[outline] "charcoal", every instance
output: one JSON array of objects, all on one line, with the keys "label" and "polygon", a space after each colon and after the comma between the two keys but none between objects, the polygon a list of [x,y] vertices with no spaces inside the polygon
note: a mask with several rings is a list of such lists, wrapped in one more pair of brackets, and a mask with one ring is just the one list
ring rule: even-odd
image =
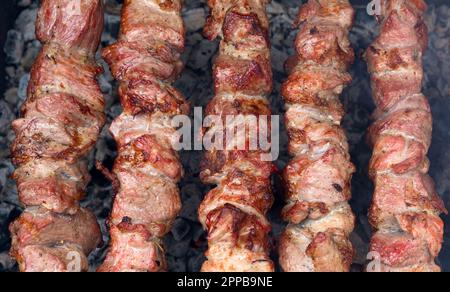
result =
[{"label": "charcoal", "polygon": [[195,70],[201,69],[206,70],[211,60],[212,56],[216,53],[218,46],[218,42],[212,42],[207,40],[203,40],[195,46],[193,52],[187,65],[189,67]]},{"label": "charcoal", "polygon": [[203,29],[205,22],[206,14],[204,9],[202,8],[195,8],[197,9],[188,10],[183,14],[184,20],[186,24],[186,28],[188,32],[192,31],[196,31],[202,29]]},{"label": "charcoal", "polygon": [[9,66],[5,68],[5,72],[7,77],[11,80],[13,80],[16,74],[16,70],[15,67],[11,66]]},{"label": "charcoal", "polygon": [[196,272],[200,271],[202,265],[206,258],[203,253],[203,251],[196,249],[192,250],[191,249],[187,256],[188,260],[187,265],[187,271],[190,272]]},{"label": "charcoal", "polygon": [[179,241],[175,240],[173,236],[169,235],[165,237],[165,244],[167,253],[173,256],[178,257],[184,257],[188,253],[190,245],[190,241],[189,240]]},{"label": "charcoal", "polygon": [[109,68],[108,64],[102,59],[101,58],[98,62],[103,68],[103,74],[101,75],[108,83],[112,83],[114,79]]},{"label": "charcoal", "polygon": [[184,4],[183,9],[184,11],[188,11],[197,8],[202,7],[202,9],[205,9],[205,6],[206,0],[197,0],[193,1],[185,1]]},{"label": "charcoal", "polygon": [[173,225],[171,232],[173,236],[176,241],[182,241],[185,237],[190,231],[191,228],[190,227],[189,223],[185,220],[181,218],[177,218],[179,219],[176,219]]},{"label": "charcoal", "polygon": [[[101,45],[104,47],[108,46],[114,43],[115,42],[115,38],[109,33],[106,31],[105,30],[102,34],[101,39]],[[100,54],[99,53],[98,58],[100,58]]]},{"label": "charcoal", "polygon": [[0,101],[0,133],[4,133],[9,128],[9,124],[11,123],[14,118],[14,116],[9,106],[5,101],[1,100]]},{"label": "charcoal", "polygon": [[33,1],[31,0],[17,0],[17,5],[20,7],[26,7],[31,5]]},{"label": "charcoal", "polygon": [[168,265],[170,268],[169,272],[179,272],[177,273],[186,272],[187,270],[186,264],[186,260],[183,256],[183,258],[179,258],[168,255],[167,258]]},{"label": "charcoal", "polygon": [[113,38],[117,38],[120,28],[120,15],[105,14],[105,26],[104,31],[110,34]]},{"label": "charcoal", "polygon": [[10,174],[8,170],[3,168],[4,169],[0,169],[0,193],[2,193],[2,190],[5,188],[8,177]]},{"label": "charcoal", "polygon": [[25,101],[27,94],[27,89],[30,78],[30,74],[25,74],[20,78],[18,92],[19,101],[21,104],[24,100]]},{"label": "charcoal", "polygon": [[3,96],[5,101],[9,103],[10,106],[15,107],[18,99],[18,89],[15,87],[11,87],[5,92]]},{"label": "charcoal", "polygon": [[[95,151],[95,159],[99,161],[104,161],[106,158],[108,154],[108,148],[105,139],[99,139],[99,141],[97,141],[97,143]],[[101,134],[103,135],[107,135],[106,134],[107,129],[103,129]]]},{"label": "charcoal", "polygon": [[275,2],[273,3],[267,7],[267,12],[270,17],[273,16],[277,16],[279,15],[286,16],[286,12],[285,8],[287,8],[280,3],[276,2]]},{"label": "charcoal", "polygon": [[108,81],[104,75],[101,75],[98,79],[102,93],[107,94],[111,92],[112,91],[112,87],[110,83]]},{"label": "charcoal", "polygon": [[15,183],[10,177],[13,171],[9,171],[5,186],[4,187],[2,191],[2,200],[9,203],[10,204],[15,207],[21,206],[19,202],[19,201],[17,193],[17,188]]},{"label": "charcoal", "polygon": [[355,232],[351,235],[350,239],[352,243],[355,248],[355,251],[354,264],[364,265],[366,261],[367,255],[369,251],[367,244],[365,242],[357,232]]},{"label": "charcoal", "polygon": [[197,78],[195,73],[188,69],[187,68],[180,78],[175,84],[176,88],[182,91],[188,99],[192,97],[195,93],[195,90],[198,84],[198,78]]},{"label": "charcoal", "polygon": [[113,119],[119,116],[123,111],[123,109],[121,105],[120,104],[116,104],[112,106],[110,111],[109,113],[111,114],[111,118]]},{"label": "charcoal", "polygon": [[7,38],[4,47],[4,52],[6,55],[6,62],[9,64],[16,64],[20,63],[22,56],[24,48],[24,41],[23,36],[21,32],[16,30],[9,30],[7,34]]},{"label": "charcoal", "polygon": [[194,222],[198,220],[198,208],[201,202],[201,192],[198,187],[194,184],[190,184],[183,187],[182,188],[182,198],[184,203],[183,206],[180,216],[189,220],[194,221]]},{"label": "charcoal", "polygon": [[201,202],[201,200],[200,196],[194,196],[196,197],[191,197],[183,201],[185,206],[193,206],[191,207],[183,208],[183,209],[180,215],[181,217],[194,221],[198,220],[198,214],[197,209]]},{"label": "charcoal", "polygon": [[202,225],[197,223],[192,225],[192,239],[195,245],[197,246],[206,245],[206,233]]},{"label": "charcoal", "polygon": [[15,264],[11,257],[7,254],[0,254],[0,272],[11,271],[14,267]]},{"label": "charcoal", "polygon": [[273,69],[279,72],[284,72],[284,64],[288,57],[288,55],[287,53],[277,49],[278,48],[272,48],[272,61]]},{"label": "charcoal", "polygon": [[27,44],[27,48],[25,52],[21,61],[21,65],[26,71],[30,70],[34,62],[40,51],[41,47],[40,42],[36,41],[34,41]]}]

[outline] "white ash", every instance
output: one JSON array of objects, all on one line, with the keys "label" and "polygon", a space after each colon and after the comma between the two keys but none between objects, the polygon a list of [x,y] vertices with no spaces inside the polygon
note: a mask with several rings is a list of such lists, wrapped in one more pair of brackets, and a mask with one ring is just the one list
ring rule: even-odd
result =
[{"label": "white ash", "polygon": [[38,54],[41,48],[41,45],[39,41],[35,40],[34,41],[27,43],[26,47],[25,52],[22,57],[21,64],[25,71],[29,71],[33,65],[34,61]]},{"label": "white ash", "polygon": [[183,14],[184,20],[185,20],[186,28],[189,31],[196,31],[202,29],[205,23],[206,15],[205,9],[203,8],[196,8],[189,10],[185,10]]},{"label": "white ash", "polygon": [[22,75],[20,79],[19,80],[18,92],[17,92],[19,100],[21,103],[26,100],[27,89],[30,78],[30,74],[27,73],[27,74]]},{"label": "white ash", "polygon": [[9,125],[14,118],[14,116],[10,108],[6,102],[2,100],[0,100],[0,130],[0,134],[6,134],[7,131],[4,130],[7,130],[9,127]]},{"label": "white ash", "polygon": [[205,39],[201,39],[192,49],[191,54],[192,58],[190,58],[187,64],[189,68],[194,70],[203,69],[208,66],[212,57],[214,56],[217,51],[218,46],[218,42],[212,42]]},{"label": "white ash", "polygon": [[25,7],[30,6],[33,2],[33,0],[18,0],[17,3],[18,6],[21,7]]},{"label": "white ash", "polygon": [[15,29],[21,32],[23,37],[23,40],[26,42],[30,41],[35,40],[35,26],[37,11],[37,7],[35,8],[25,9],[20,13],[15,22]]}]

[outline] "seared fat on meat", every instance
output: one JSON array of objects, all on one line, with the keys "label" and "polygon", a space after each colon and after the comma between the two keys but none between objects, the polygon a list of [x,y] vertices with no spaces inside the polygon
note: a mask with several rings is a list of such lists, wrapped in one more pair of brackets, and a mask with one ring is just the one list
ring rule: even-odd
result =
[{"label": "seared fat on meat", "polygon": [[177,153],[173,149],[172,144],[178,141],[178,134],[171,124],[171,118],[177,115],[189,113],[189,106],[182,95],[171,85],[183,68],[180,57],[184,47],[184,38],[185,30],[181,15],[182,0],[124,0],[119,41],[103,50],[103,57],[108,63],[115,78],[120,82],[119,93],[124,112],[112,123],[110,130],[118,145],[118,155],[111,176],[117,189],[112,212],[109,222],[111,239],[110,248],[105,261],[97,271],[104,272],[148,272],[165,271],[166,264],[162,239],[170,229],[181,208],[181,202],[177,184],[184,173]]},{"label": "seared fat on meat", "polygon": [[286,103],[287,112],[285,121],[289,136],[289,152],[294,157],[284,170],[284,180],[287,192],[287,203],[281,215],[290,224],[281,236],[279,245],[280,263],[283,270],[287,272],[349,272],[353,256],[353,248],[348,237],[353,230],[355,218],[348,203],[351,197],[351,178],[355,168],[350,161],[348,142],[344,130],[340,125],[345,113],[339,97],[343,90],[352,80],[348,70],[354,59],[354,55],[348,36],[354,17],[354,12],[349,2],[345,0],[311,0],[300,8],[297,24],[300,28],[295,44],[296,55],[288,60],[286,66],[290,75],[282,87],[282,94]]},{"label": "seared fat on meat", "polygon": [[[206,152],[202,165],[201,180],[206,183],[218,186],[207,195],[199,209],[200,221],[208,232],[208,250],[206,254],[207,259],[202,268],[202,272],[271,272],[275,268],[269,256],[271,248],[268,235],[271,229],[266,214],[273,202],[270,177],[273,169],[272,162],[262,160],[261,156],[265,151],[250,151],[248,147],[243,150],[222,150],[216,149]],[[206,115],[216,115],[225,121],[227,115],[235,116],[239,115],[270,116],[270,106],[267,98],[272,90],[272,76],[270,58],[270,47],[268,35],[268,21],[265,9],[268,1],[264,0],[208,0],[211,12],[204,30],[205,36],[209,39],[221,38],[220,50],[213,69],[215,96],[206,109]],[[236,139],[245,139],[245,145],[249,145],[249,130],[246,134],[226,142],[230,145],[241,145]],[[224,130],[216,127],[204,129],[206,135],[225,134],[215,132]]]},{"label": "seared fat on meat", "polygon": [[95,76],[103,71],[95,62],[95,53],[99,44],[103,25],[103,9],[101,0],[42,0],[36,23],[36,33],[43,46],[33,66],[27,94],[28,98],[22,106],[21,117],[12,124],[16,137],[11,149],[13,161],[17,167],[14,176],[17,183],[20,201],[26,208],[24,212],[10,227],[12,238],[11,255],[18,261],[20,270],[26,272],[57,272],[88,271],[87,256],[101,243],[101,232],[95,217],[91,212],[80,207],[78,202],[84,197],[89,178],[86,157],[95,144],[104,123],[104,100]]},{"label": "seared fat on meat", "polygon": [[370,248],[371,256],[375,261],[368,268],[369,272],[437,272],[441,269],[436,265],[435,260],[441,249],[443,238],[443,223],[439,216],[447,212],[441,199],[435,190],[434,183],[427,173],[429,169],[429,161],[426,156],[431,143],[432,129],[432,119],[430,107],[427,99],[421,92],[423,77],[422,58],[428,42],[427,31],[423,16],[427,8],[426,3],[421,0],[408,1],[404,0],[383,0],[381,14],[378,18],[380,22],[380,35],[368,49],[366,55],[372,83],[373,95],[377,108],[374,115],[375,121],[369,131],[369,140],[373,148],[373,155],[370,165],[370,173],[375,185],[375,191],[369,217],[371,223],[376,231],[372,239]]}]

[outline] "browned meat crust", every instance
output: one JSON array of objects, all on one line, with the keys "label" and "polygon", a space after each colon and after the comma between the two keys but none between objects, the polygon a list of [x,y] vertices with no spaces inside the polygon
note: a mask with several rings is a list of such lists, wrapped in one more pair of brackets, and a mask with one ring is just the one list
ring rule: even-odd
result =
[{"label": "browned meat crust", "polygon": [[443,223],[439,215],[447,212],[443,203],[436,191],[432,179],[428,176],[429,162],[426,156],[431,143],[432,125],[431,111],[427,99],[421,92],[423,78],[422,57],[427,45],[427,29],[422,17],[427,8],[425,2],[421,0],[408,1],[404,0],[383,0],[382,5],[382,13],[379,18],[381,29],[380,35],[367,50],[366,57],[371,75],[373,94],[377,107],[374,117],[376,121],[369,131],[369,139],[373,147],[373,155],[370,165],[370,174],[375,184],[375,191],[369,218],[376,232],[372,239],[370,250],[375,258],[381,262],[378,266],[381,271],[420,272],[441,271],[434,261],[440,251],[443,239]]},{"label": "browned meat crust", "polygon": [[300,29],[295,45],[297,54],[287,62],[287,68],[291,75],[282,87],[282,94],[286,103],[286,125],[290,139],[289,150],[294,159],[289,163],[284,172],[284,178],[287,190],[287,204],[284,209],[282,215],[290,224],[282,235],[279,243],[280,263],[284,271],[291,272],[348,272],[353,259],[353,248],[348,238],[354,227],[354,216],[348,203],[351,196],[351,178],[355,169],[350,160],[346,136],[340,124],[345,113],[339,97],[344,87],[351,82],[351,77],[347,71],[354,58],[354,54],[349,42],[348,34],[353,22],[354,12],[348,0],[311,0],[301,7],[297,21]]},{"label": "browned meat crust", "polygon": [[166,268],[162,237],[168,232],[181,207],[181,203],[177,184],[183,174],[182,166],[176,153],[172,147],[178,136],[171,124],[171,117],[180,114],[187,114],[189,107],[184,98],[171,84],[180,72],[183,66],[180,59],[180,55],[184,48],[184,26],[181,16],[181,0],[125,0],[122,8],[121,31],[119,41],[103,50],[103,56],[110,66],[113,74],[120,83],[119,93],[124,111],[113,123],[110,130],[117,142],[119,153],[114,166],[113,173],[107,175],[113,179],[117,192],[109,222],[112,241],[105,261],[99,269],[100,272],[151,272],[162,271]]},{"label": "browned meat crust", "polygon": [[[201,179],[206,183],[217,185],[206,197],[199,209],[200,220],[208,232],[209,249],[206,254],[207,259],[201,270],[205,272],[254,272],[259,271],[269,272],[274,270],[274,266],[269,257],[270,248],[268,234],[271,230],[270,225],[265,216],[273,201],[270,178],[273,167],[271,162],[262,161],[261,157],[262,151],[250,151],[247,146],[244,150],[213,150],[206,153],[202,165]],[[206,110],[206,115],[218,115],[224,120],[227,115],[270,115],[270,108],[267,97],[272,90],[272,79],[268,33],[268,21],[265,9],[268,0],[227,0],[223,1],[209,0],[211,12],[204,30],[206,38],[212,39],[221,36],[220,50],[214,66],[214,80],[215,96]],[[224,130],[213,127],[204,130],[209,135],[214,136],[214,132]],[[249,137],[247,132],[243,141],[248,145]],[[238,141],[226,141],[231,144]]]},{"label": "browned meat crust", "polygon": [[17,182],[20,200],[26,208],[24,212],[10,227],[12,235],[12,245],[11,254],[18,262],[21,271],[76,271],[78,267],[69,265],[74,256],[78,256],[79,268],[82,272],[88,269],[87,255],[101,243],[101,232],[94,215],[79,206],[78,201],[84,197],[87,184],[90,179],[87,168],[86,157],[95,144],[104,122],[104,101],[95,77],[102,71],[95,61],[95,53],[99,44],[103,25],[103,8],[100,0],[42,0],[36,23],[36,33],[43,47],[32,69],[27,99],[22,108],[22,118],[12,122],[16,137],[12,147],[13,162],[18,166],[13,176]]}]

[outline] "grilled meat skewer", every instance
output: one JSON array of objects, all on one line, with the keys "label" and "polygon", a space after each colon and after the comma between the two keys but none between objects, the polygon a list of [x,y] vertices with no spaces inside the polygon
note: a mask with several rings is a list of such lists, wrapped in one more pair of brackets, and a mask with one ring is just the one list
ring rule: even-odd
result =
[{"label": "grilled meat skewer", "polygon": [[353,230],[355,218],[348,202],[351,197],[351,178],[355,168],[350,160],[348,144],[344,130],[340,125],[345,112],[339,98],[343,88],[351,82],[352,78],[347,71],[355,58],[348,37],[354,18],[354,11],[348,0],[311,0],[300,9],[297,21],[300,30],[295,43],[297,54],[286,63],[290,76],[281,89],[286,103],[287,112],[285,121],[290,140],[289,147],[290,154],[294,157],[284,170],[284,179],[287,191],[287,203],[281,215],[290,224],[281,236],[279,245],[280,263],[284,271],[291,272],[349,272],[353,256],[353,248],[348,237]]},{"label": "grilled meat skewer", "polygon": [[12,237],[11,255],[18,261],[20,270],[26,272],[75,272],[88,270],[87,256],[101,243],[101,232],[95,217],[91,212],[80,207],[78,201],[83,199],[89,179],[86,157],[95,144],[104,123],[104,100],[95,76],[103,71],[95,62],[95,53],[99,44],[103,25],[103,9],[101,0],[42,0],[36,23],[36,33],[43,46],[32,69],[27,93],[28,97],[21,110],[22,117],[12,123],[16,138],[12,146],[13,161],[17,167],[14,176],[17,183],[20,201],[26,208],[22,215],[10,226]]},{"label": "grilled meat skewer", "polygon": [[118,154],[113,171],[118,189],[109,223],[110,227],[111,241],[110,249],[103,265],[99,268],[99,272],[149,272],[164,271],[166,267],[162,238],[171,229],[172,223],[180,211],[181,203],[177,184],[183,175],[182,167],[177,154],[172,145],[179,140],[176,130],[171,123],[173,116],[188,113],[189,107],[184,98],[171,84],[184,67],[179,57],[184,49],[184,38],[185,30],[181,15],[182,0],[127,0],[123,3],[120,36],[118,42],[103,50],[103,56],[110,66],[113,75],[120,82],[119,93],[124,111],[112,124],[110,130],[118,145]]},{"label": "grilled meat skewer", "polygon": [[[205,272],[253,272],[262,271],[269,272],[274,270],[274,266],[269,257],[270,248],[268,234],[271,229],[266,214],[273,202],[270,177],[273,169],[272,162],[262,159],[263,150],[254,151],[249,149],[250,131],[246,131],[245,135],[233,137],[225,144],[232,145],[245,145],[244,149],[231,148],[216,149],[206,152],[202,165],[201,180],[206,183],[218,186],[208,194],[199,209],[199,218],[207,231],[209,248],[206,254],[207,260],[201,269]],[[226,0],[222,1],[208,0],[211,12],[204,30],[205,36],[209,39],[221,38],[220,50],[214,66],[214,80],[215,96],[206,109],[206,115],[217,115],[225,122],[227,116],[251,116],[255,117],[270,116],[270,106],[267,98],[272,90],[272,76],[270,58],[270,47],[268,35],[268,21],[265,9],[268,0]],[[226,135],[220,127],[205,128],[206,135]],[[246,121],[242,120],[233,126],[239,129],[246,129]],[[258,132],[264,130],[259,126]]]}]

